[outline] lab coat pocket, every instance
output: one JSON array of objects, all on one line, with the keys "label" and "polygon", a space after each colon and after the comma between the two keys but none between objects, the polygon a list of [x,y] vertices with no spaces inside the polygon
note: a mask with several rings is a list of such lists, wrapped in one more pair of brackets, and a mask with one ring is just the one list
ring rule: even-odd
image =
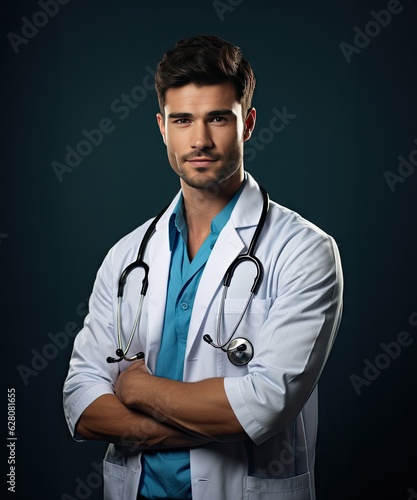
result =
[{"label": "lab coat pocket", "polygon": [[[242,333],[246,336],[252,336],[256,334],[256,330],[259,330],[268,315],[271,304],[271,299],[252,299],[245,314],[243,319],[238,328],[236,335],[240,337]],[[231,332],[234,328],[239,320],[242,313],[245,309],[247,299],[226,299],[224,307],[224,312],[222,320],[223,325],[222,325],[225,332]]]},{"label": "lab coat pocket", "polygon": [[126,467],[123,463],[123,460],[117,460],[118,456],[114,450],[114,445],[110,445],[103,461],[104,492],[104,500],[114,500],[122,498],[124,484],[126,476]]},{"label": "lab coat pocket", "polygon": [[104,461],[103,462],[104,490],[104,500],[119,500],[122,496],[123,492],[123,488],[126,476],[126,467],[121,466]]},{"label": "lab coat pocket", "polygon": [[243,500],[311,500],[310,487],[310,482],[309,473],[283,479],[267,479],[249,476],[243,477]]},{"label": "lab coat pocket", "polygon": [[222,339],[224,343],[228,336],[235,328],[238,323],[239,325],[234,337],[246,337],[251,340],[256,338],[256,333],[260,330],[268,315],[271,304],[271,299],[252,299],[245,314],[240,324],[240,318],[245,308],[247,300],[243,299],[226,299],[224,306],[223,317],[221,320]]},{"label": "lab coat pocket", "polygon": [[[247,299],[226,299],[223,312],[220,323],[220,338],[215,337],[215,342],[228,345],[232,338],[232,333],[238,325],[233,338],[241,338],[249,341],[252,345],[256,354],[256,346],[257,336],[268,315],[271,303],[271,299],[252,299],[242,319],[240,319],[247,303]],[[229,377],[245,375],[248,371],[248,364],[236,365],[231,363],[228,358],[222,350],[218,349],[217,372],[219,376],[227,376]],[[218,315],[216,319],[218,322]]]}]

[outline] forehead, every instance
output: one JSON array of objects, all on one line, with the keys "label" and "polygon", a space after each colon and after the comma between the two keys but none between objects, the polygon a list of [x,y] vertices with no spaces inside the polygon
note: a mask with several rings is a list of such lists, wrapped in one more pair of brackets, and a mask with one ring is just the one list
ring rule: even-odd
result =
[{"label": "forehead", "polygon": [[229,82],[225,82],[220,84],[197,86],[194,84],[190,84],[177,88],[169,88],[165,95],[165,110],[167,114],[175,112],[204,113],[214,110],[221,109],[229,109],[237,113],[241,112],[241,105],[236,99],[236,93],[233,84]]}]

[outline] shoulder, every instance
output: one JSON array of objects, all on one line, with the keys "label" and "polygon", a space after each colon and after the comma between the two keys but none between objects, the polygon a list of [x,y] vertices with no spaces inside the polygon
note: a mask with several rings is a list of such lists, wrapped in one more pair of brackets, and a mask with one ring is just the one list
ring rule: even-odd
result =
[{"label": "shoulder", "polygon": [[109,249],[102,262],[97,272],[97,277],[98,281],[110,286],[113,281],[115,276],[119,275],[121,272],[127,265],[136,260],[141,242],[146,231],[153,219],[150,219],[120,239]]},{"label": "shoulder", "polygon": [[[157,215],[149,219],[119,240],[113,246],[109,251],[107,257],[114,263],[123,263],[126,261],[133,262],[136,258],[141,244],[146,236],[146,232],[154,221],[156,222],[155,235],[160,232],[167,232],[168,222],[174,208],[178,200],[179,192],[169,205]],[[149,240],[154,238],[153,233],[148,236]]]},{"label": "shoulder", "polygon": [[132,249],[134,250],[139,248],[141,242],[148,228],[151,224],[155,217],[152,217],[130,232],[123,237],[114,244],[109,252],[117,255],[125,253]]},{"label": "shoulder", "polygon": [[[329,267],[340,267],[338,248],[334,239],[322,229],[295,211],[274,201],[270,200],[268,214],[257,247],[263,258],[270,262],[271,266],[283,266],[295,262],[298,266],[301,260],[312,262],[316,259],[321,262],[325,261]],[[260,187],[256,181],[250,174],[246,172],[248,181],[238,203],[234,222],[247,246],[253,233],[253,226],[260,222],[261,204],[259,192]]]},{"label": "shoulder", "polygon": [[[265,233],[273,238],[278,243],[285,243],[295,237],[298,242],[311,238],[315,238],[323,240],[328,240],[332,237],[316,225],[305,218],[295,211],[280,204],[272,200],[269,200],[269,208],[265,226]],[[259,219],[256,214],[261,212],[260,187],[254,178],[246,171],[248,181],[242,194],[241,199],[241,206],[238,201],[239,211],[235,210],[237,214],[235,223],[236,227],[243,227],[257,224]]]},{"label": "shoulder", "polygon": [[267,237],[270,252],[275,254],[283,266],[299,267],[301,264],[304,269],[307,262],[311,268],[326,268],[336,273],[341,273],[341,267],[339,250],[334,238],[316,225],[303,217],[298,213],[271,200],[266,226]]},{"label": "shoulder", "polygon": [[296,239],[298,244],[311,239],[325,241],[333,240],[333,238],[323,230],[313,223],[305,218],[295,211],[288,208],[273,201],[270,201],[269,210],[266,227],[270,234],[278,238],[284,243],[291,241],[292,239]]}]

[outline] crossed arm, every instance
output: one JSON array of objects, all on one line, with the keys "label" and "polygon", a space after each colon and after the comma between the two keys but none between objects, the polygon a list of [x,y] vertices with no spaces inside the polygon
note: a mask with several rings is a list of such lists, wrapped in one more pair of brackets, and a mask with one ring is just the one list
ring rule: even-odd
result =
[{"label": "crossed arm", "polygon": [[[341,313],[343,282],[337,248],[333,240],[316,235],[298,244],[297,238],[293,238],[292,245],[287,245],[288,263],[281,272],[282,285],[279,296],[271,308],[261,331],[257,335],[263,339],[254,362],[259,375],[250,379],[246,377],[212,378],[194,382],[181,382],[157,377],[148,373],[143,361],[134,362],[119,375],[114,388],[116,394],[106,394],[99,397],[85,409],[77,424],[76,432],[86,438],[122,443],[132,443],[143,449],[159,449],[197,446],[214,441],[229,441],[249,438],[235,416],[225,391],[224,383],[228,389],[228,394],[254,442],[261,442],[290,424],[301,409],[315,385],[326,360],[338,328]],[[80,354],[80,346],[86,340],[80,336],[79,344],[75,347],[77,354],[77,369],[73,368],[67,386],[67,401],[70,393],[79,393],[80,383],[74,376],[87,369],[90,364],[88,357]],[[107,330],[106,316],[98,314],[86,324],[88,330]],[[96,310],[111,310],[109,296],[95,292]],[[101,353],[103,348],[92,349],[90,345],[90,350]],[[97,363],[95,370],[105,370]]]},{"label": "crossed arm", "polygon": [[243,439],[247,437],[231,408],[224,389],[223,378],[213,378],[195,382],[180,382],[154,376],[148,373],[143,360],[135,362],[127,369],[120,374],[115,387],[115,394],[106,394],[99,397],[85,409],[77,424],[76,432],[88,439],[103,440],[123,444],[130,444],[143,449],[160,449],[197,446],[214,441],[229,441]]}]

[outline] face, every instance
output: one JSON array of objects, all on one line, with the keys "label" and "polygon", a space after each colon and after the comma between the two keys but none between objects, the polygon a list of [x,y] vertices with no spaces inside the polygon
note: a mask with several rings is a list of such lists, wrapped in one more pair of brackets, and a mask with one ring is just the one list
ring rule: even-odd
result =
[{"label": "face", "polygon": [[198,87],[192,84],[177,88],[171,88],[166,93],[165,99],[164,116],[158,113],[157,118],[160,130],[167,148],[169,162],[174,171],[179,175],[183,189],[189,187],[196,189],[209,189],[216,184],[236,191],[243,179],[243,144],[249,138],[255,122],[255,112],[253,108],[249,111],[245,121],[243,121],[241,104],[236,101],[235,90],[230,82],[220,84]]}]

